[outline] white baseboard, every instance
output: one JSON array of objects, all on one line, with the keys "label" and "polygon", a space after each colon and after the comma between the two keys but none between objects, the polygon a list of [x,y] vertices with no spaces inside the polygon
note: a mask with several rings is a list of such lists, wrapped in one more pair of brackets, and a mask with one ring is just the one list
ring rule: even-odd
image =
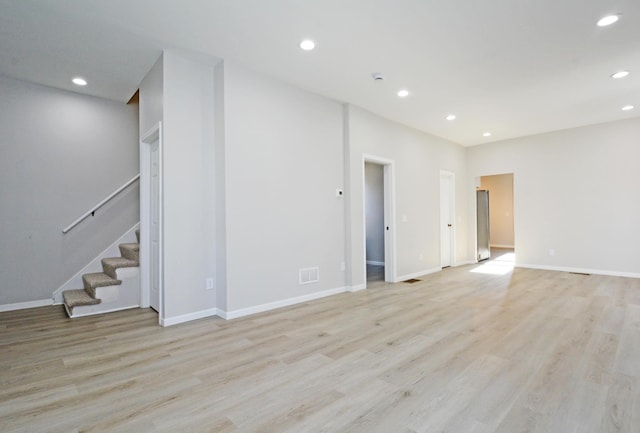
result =
[{"label": "white baseboard", "polygon": [[383,266],[385,265],[385,262],[375,261],[368,260],[367,259],[366,264],[370,265]]},{"label": "white baseboard", "polygon": [[402,282],[411,279],[420,277],[437,272],[441,271],[443,269],[439,268],[434,268],[432,269],[420,271],[414,273],[401,276],[397,276],[394,280],[394,283]]},{"label": "white baseboard", "polygon": [[0,312],[3,312],[19,310],[53,305],[53,299],[43,299],[45,300],[30,301],[17,303],[0,305]]},{"label": "white baseboard", "polygon": [[359,284],[361,285],[351,286],[346,288],[346,291],[349,292],[353,293],[356,292],[366,289],[366,284]]},{"label": "white baseboard", "polygon": [[477,262],[473,260],[468,260],[464,261],[461,261],[457,262],[452,266],[455,267],[463,266],[467,265],[476,264]]},{"label": "white baseboard", "polygon": [[514,245],[507,245],[495,244],[491,244],[490,247],[493,248],[500,248],[509,249],[513,249],[515,248]]},{"label": "white baseboard", "polygon": [[220,310],[219,312],[220,317],[229,320],[268,311],[292,305],[306,302],[341,293],[348,291],[348,287],[340,287],[338,288],[330,289],[301,296],[268,303],[246,308],[225,312]]},{"label": "white baseboard", "polygon": [[203,318],[219,315],[219,309],[215,308],[208,309],[182,315],[161,319],[160,322],[161,325],[166,327]]},{"label": "white baseboard", "polygon": [[524,268],[545,270],[567,272],[590,274],[609,276],[623,277],[632,278],[640,278],[640,274],[636,273],[623,272],[619,271],[600,270],[596,269],[578,268],[569,267],[553,266],[530,264],[516,264],[515,267],[520,268]]}]

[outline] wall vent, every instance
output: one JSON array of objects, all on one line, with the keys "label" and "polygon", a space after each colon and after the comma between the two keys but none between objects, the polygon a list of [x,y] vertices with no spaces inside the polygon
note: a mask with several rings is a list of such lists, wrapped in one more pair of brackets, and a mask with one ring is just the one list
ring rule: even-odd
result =
[{"label": "wall vent", "polygon": [[299,269],[299,281],[300,285],[310,284],[311,283],[315,283],[319,281],[319,267],[313,267],[311,268],[307,268]]}]

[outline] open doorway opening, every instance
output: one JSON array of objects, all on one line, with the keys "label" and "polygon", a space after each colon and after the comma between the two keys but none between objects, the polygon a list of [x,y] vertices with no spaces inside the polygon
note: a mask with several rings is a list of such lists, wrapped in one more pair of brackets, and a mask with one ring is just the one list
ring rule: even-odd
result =
[{"label": "open doorway opening", "polygon": [[478,261],[491,258],[493,260],[498,259],[503,256],[513,259],[515,255],[514,205],[514,177],[513,173],[484,176],[480,177],[480,185],[477,189],[477,207],[478,229],[477,235],[478,245]]},{"label": "open doorway opening", "polygon": [[[371,155],[363,155],[363,175],[362,180],[363,200],[363,250],[362,261],[364,276],[365,288],[368,282],[367,267],[373,271],[368,274],[376,279],[383,275],[381,281],[394,283],[396,278],[395,251],[395,210],[394,187],[394,161],[389,159]],[[370,227],[375,237],[369,238],[366,230]],[[383,210],[382,224],[380,224],[380,202]],[[375,209],[375,215],[367,210],[369,204]],[[382,191],[380,187],[380,179],[382,171]],[[367,186],[368,180],[372,181],[369,189]],[[367,189],[371,200],[367,200]],[[382,239],[379,238],[381,229],[383,234]],[[367,166],[371,179],[367,174]],[[372,264],[367,266],[367,260]]]},{"label": "open doorway opening", "polygon": [[385,237],[384,214],[384,166],[382,165],[369,162],[365,162],[365,215],[366,237],[365,245],[366,257],[366,272],[367,282],[380,281],[384,281],[385,269]]}]

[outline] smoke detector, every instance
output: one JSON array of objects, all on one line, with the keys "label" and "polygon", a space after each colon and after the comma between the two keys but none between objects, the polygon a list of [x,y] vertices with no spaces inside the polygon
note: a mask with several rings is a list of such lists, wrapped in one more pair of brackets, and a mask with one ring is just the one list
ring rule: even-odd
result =
[{"label": "smoke detector", "polygon": [[376,72],[371,74],[374,81],[380,81],[384,80],[384,75],[382,73]]}]

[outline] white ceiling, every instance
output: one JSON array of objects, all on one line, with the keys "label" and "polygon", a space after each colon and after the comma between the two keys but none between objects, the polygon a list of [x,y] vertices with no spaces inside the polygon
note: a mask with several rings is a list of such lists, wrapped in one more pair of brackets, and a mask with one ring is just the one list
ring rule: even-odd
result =
[{"label": "white ceiling", "polygon": [[[640,115],[640,0],[339,0],[73,0],[0,0],[0,74],[64,89],[127,102],[162,50],[168,47],[185,48],[236,61],[265,74],[338,101],[349,102],[399,122],[464,145],[473,145],[492,141],[632,117]],[[622,13],[620,22],[602,29],[594,25],[599,18],[610,13]],[[318,43],[313,52],[303,52],[297,44],[307,36]],[[81,90],[70,83],[71,77],[83,75],[90,84]],[[608,76],[621,69],[632,71],[629,77],[615,81]],[[404,100],[395,95],[400,88],[407,88],[412,94]],[[373,82],[372,72],[383,72],[386,81]],[[623,113],[621,106],[633,104],[637,109]],[[450,112],[458,117],[452,122],[444,120]],[[482,137],[484,131],[492,131],[492,137]]]}]

